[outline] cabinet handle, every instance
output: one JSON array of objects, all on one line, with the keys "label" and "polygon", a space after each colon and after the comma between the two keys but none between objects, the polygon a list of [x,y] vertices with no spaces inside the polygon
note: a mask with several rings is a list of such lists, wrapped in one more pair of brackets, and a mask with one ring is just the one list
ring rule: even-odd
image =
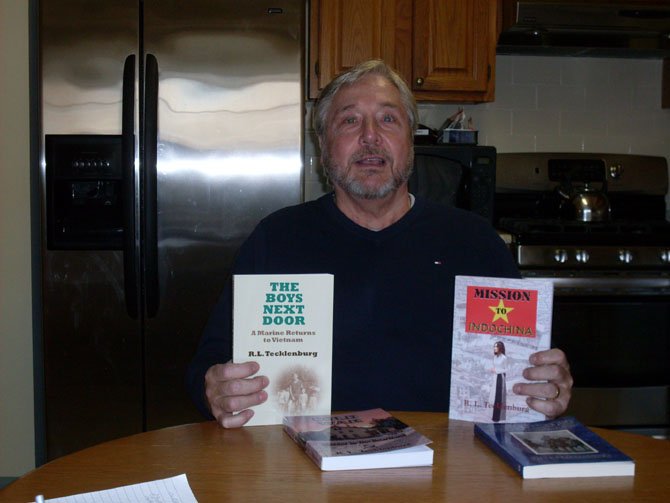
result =
[{"label": "cabinet handle", "polygon": [[418,86],[422,86],[424,82],[424,79],[422,77],[418,77],[417,79],[416,77],[415,84]]}]

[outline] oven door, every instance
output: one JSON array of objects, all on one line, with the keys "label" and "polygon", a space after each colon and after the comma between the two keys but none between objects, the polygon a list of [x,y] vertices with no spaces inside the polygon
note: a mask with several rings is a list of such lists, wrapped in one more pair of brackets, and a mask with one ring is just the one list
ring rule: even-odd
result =
[{"label": "oven door", "polygon": [[588,425],[622,428],[642,433],[667,437],[670,427],[670,278],[661,274],[632,277],[619,273],[608,275],[603,273],[588,275],[553,277],[555,288],[552,346],[560,348],[566,353],[575,382],[573,396],[568,412]]}]

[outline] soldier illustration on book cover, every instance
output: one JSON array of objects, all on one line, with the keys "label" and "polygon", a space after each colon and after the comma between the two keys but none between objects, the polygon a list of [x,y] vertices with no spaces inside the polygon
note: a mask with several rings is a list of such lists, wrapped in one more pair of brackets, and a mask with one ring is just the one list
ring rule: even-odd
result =
[{"label": "soldier illustration on book cover", "polygon": [[308,413],[317,410],[320,400],[320,385],[318,377],[311,369],[305,366],[292,366],[283,371],[275,385],[275,399],[279,409],[286,415],[298,415]]}]

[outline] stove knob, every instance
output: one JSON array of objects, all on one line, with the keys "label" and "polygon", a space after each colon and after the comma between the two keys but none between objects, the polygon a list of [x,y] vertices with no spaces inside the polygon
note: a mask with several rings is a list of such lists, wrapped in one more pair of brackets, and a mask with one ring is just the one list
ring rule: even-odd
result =
[{"label": "stove knob", "polygon": [[665,249],[667,250],[663,250],[660,255],[660,258],[663,263],[670,264],[670,249]]},{"label": "stove knob", "polygon": [[609,174],[612,179],[616,179],[620,178],[623,172],[623,166],[620,164],[613,164],[609,166]]},{"label": "stove knob", "polygon": [[590,257],[588,251],[584,250],[577,250],[575,254],[575,258],[578,262],[583,263],[587,263]]},{"label": "stove knob", "polygon": [[626,249],[622,250],[619,250],[619,254],[618,255],[619,261],[626,264],[630,264],[633,260],[633,253],[629,250],[624,250]]},{"label": "stove knob", "polygon": [[554,261],[562,264],[567,262],[568,260],[568,254],[566,250],[562,249],[556,249],[554,253]]}]

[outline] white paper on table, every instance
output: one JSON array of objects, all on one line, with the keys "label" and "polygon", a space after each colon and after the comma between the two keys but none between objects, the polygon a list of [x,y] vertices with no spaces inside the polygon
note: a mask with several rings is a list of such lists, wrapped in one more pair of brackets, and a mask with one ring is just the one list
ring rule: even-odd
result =
[{"label": "white paper on table", "polygon": [[189,485],[185,473],[174,477],[94,492],[85,493],[64,497],[46,499],[44,503],[106,503],[117,502],[140,503],[198,503]]}]

